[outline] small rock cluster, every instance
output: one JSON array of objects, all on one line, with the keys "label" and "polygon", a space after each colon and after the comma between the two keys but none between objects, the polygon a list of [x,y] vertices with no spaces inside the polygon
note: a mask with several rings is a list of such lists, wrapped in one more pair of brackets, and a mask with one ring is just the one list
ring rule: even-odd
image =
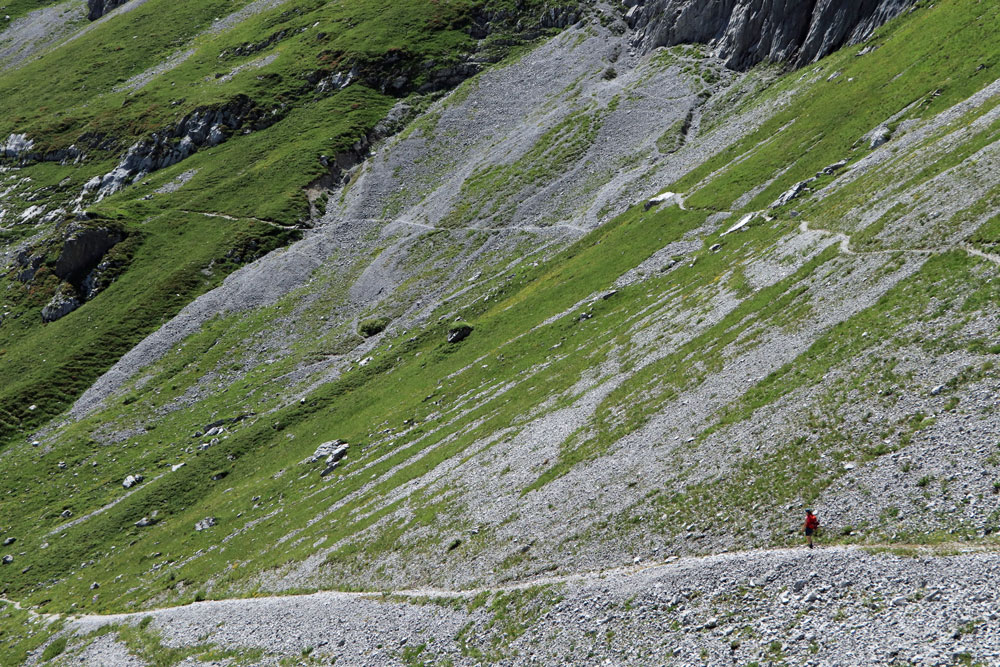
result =
[{"label": "small rock cluster", "polygon": [[320,474],[323,478],[331,473],[338,467],[341,460],[346,456],[349,449],[349,444],[340,440],[333,440],[321,444],[316,450],[313,455],[302,461],[302,464],[312,464],[324,459],[326,466]]},{"label": "small rock cluster", "polygon": [[131,488],[137,485],[143,481],[144,477],[140,474],[133,475],[128,475],[123,481],[122,486],[127,489]]}]

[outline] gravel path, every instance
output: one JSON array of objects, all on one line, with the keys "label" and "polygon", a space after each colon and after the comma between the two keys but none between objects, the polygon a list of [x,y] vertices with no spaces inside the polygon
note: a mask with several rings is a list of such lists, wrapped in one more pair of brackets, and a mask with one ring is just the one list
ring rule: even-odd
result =
[{"label": "gravel path", "polygon": [[852,255],[866,254],[875,255],[895,255],[901,253],[906,253],[922,255],[945,252],[954,249],[960,249],[971,255],[988,261],[994,264],[1000,265],[1000,256],[979,250],[967,244],[959,244],[955,246],[945,245],[939,248],[905,249],[896,249],[857,251],[852,248],[852,240],[850,236],[844,233],[810,227],[808,221],[804,220],[800,223],[800,232],[805,233],[812,231],[822,232],[831,235],[839,241],[841,252]]},{"label": "gravel path", "polygon": [[[853,547],[807,548],[745,551],[634,564],[600,571],[538,578],[500,586],[454,591],[428,589],[373,593],[321,592],[315,594],[198,602],[186,606],[126,614],[79,617],[68,621],[66,632],[80,637],[110,624],[135,623],[148,616],[168,647],[214,644],[231,649],[264,649],[263,665],[309,653],[313,659],[356,665],[399,665],[405,648],[426,644],[422,658],[447,657],[459,665],[481,664],[469,646],[498,645],[497,664],[740,664],[768,660],[804,665],[947,665],[964,656],[994,664],[1000,657],[1000,627],[994,581],[1000,573],[1000,554],[988,551],[949,556],[917,555],[905,557]],[[482,593],[501,600],[517,592],[524,617],[521,636],[497,642],[494,633],[499,618],[487,607],[467,603]],[[86,647],[85,664],[112,664],[122,645],[105,640]]]}]

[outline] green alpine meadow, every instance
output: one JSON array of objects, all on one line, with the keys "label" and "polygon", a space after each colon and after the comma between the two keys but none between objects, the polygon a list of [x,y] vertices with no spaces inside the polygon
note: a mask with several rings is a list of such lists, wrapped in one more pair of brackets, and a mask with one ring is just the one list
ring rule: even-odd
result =
[{"label": "green alpine meadow", "polygon": [[623,0],[5,0],[0,16],[0,665],[350,665],[994,666],[1000,655],[1000,194],[1000,3],[995,0]]}]

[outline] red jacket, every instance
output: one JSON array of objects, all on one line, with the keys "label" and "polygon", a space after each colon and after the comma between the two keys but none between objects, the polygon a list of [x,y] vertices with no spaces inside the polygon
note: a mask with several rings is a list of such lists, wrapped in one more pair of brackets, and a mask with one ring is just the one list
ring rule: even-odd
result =
[{"label": "red jacket", "polygon": [[808,514],[805,519],[804,528],[814,530],[818,529],[819,525],[818,518],[812,514]]}]

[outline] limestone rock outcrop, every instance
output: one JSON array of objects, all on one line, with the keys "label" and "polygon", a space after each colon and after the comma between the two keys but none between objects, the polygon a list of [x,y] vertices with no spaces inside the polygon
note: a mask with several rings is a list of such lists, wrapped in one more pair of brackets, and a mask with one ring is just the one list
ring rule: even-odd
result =
[{"label": "limestone rock outcrop", "polygon": [[180,162],[201,148],[215,146],[225,141],[236,131],[248,132],[263,129],[281,118],[277,111],[268,111],[259,107],[247,96],[239,95],[222,107],[197,109],[186,116],[174,126],[133,144],[112,171],[102,176],[95,177],[84,186],[85,193],[97,193],[99,199],[114,193],[152,172]]},{"label": "limestone rock outcrop", "polygon": [[100,227],[88,227],[72,225],[68,230],[60,252],[52,271],[62,279],[78,285],[99,263],[109,250],[125,238],[124,232],[118,228]]},{"label": "limestone rock outcrop", "polygon": [[44,322],[52,322],[62,318],[77,309],[81,304],[78,298],[71,293],[67,293],[59,288],[48,303],[41,309],[41,317]]},{"label": "limestone rock outcrop", "polygon": [[628,10],[627,21],[637,32],[632,43],[644,50],[691,42],[709,44],[731,69],[746,70],[763,61],[787,62],[799,67],[823,57],[845,45],[864,41],[877,28],[913,4],[913,0],[641,0]]},{"label": "limestone rock outcrop", "polygon": [[96,20],[116,8],[126,3],[129,0],[88,0],[88,19],[92,21]]}]

